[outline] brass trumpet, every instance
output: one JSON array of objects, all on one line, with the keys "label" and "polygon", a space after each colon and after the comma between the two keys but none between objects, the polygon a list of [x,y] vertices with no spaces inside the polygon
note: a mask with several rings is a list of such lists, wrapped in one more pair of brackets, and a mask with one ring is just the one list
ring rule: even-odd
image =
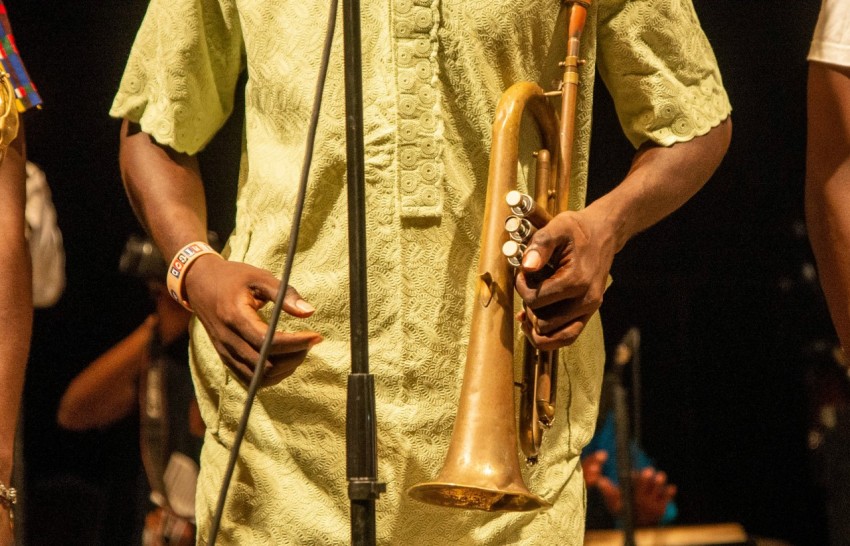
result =
[{"label": "brass trumpet", "polygon": [[[498,104],[494,123],[485,212],[470,338],[458,411],[445,463],[436,480],[410,487],[408,494],[417,500],[442,506],[490,511],[527,511],[551,506],[547,501],[527,489],[522,477],[516,448],[517,436],[528,461],[536,461],[543,434],[554,418],[555,384],[558,356],[556,352],[539,352],[526,341],[519,432],[515,415],[513,357],[514,331],[514,267],[519,265],[524,240],[537,228],[542,227],[555,214],[567,210],[578,90],[579,45],[590,0],[568,0],[563,3],[569,11],[567,51],[560,90],[547,93],[536,83],[520,82],[513,85],[503,94]],[[517,166],[521,120],[526,111],[532,116],[539,131],[543,148],[537,154],[534,199],[516,192]],[[559,117],[549,101],[548,96],[562,96],[562,109]],[[513,235],[506,241],[506,217]]]}]

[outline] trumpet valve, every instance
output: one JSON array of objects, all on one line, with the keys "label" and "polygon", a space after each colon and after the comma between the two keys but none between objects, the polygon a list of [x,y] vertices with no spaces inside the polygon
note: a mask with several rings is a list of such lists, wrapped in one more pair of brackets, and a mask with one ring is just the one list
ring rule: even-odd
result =
[{"label": "trumpet valve", "polygon": [[508,233],[511,239],[520,243],[526,243],[533,232],[534,228],[527,219],[512,215],[507,218],[505,222],[505,229]]},{"label": "trumpet valve", "polygon": [[513,213],[519,216],[526,216],[534,207],[533,199],[528,195],[515,190],[512,190],[506,194],[505,200]]},{"label": "trumpet valve", "polygon": [[537,205],[532,197],[516,190],[512,190],[506,194],[505,199],[508,206],[513,214],[527,219],[535,227],[540,228],[544,226],[551,220],[552,216],[543,208]]},{"label": "trumpet valve", "polygon": [[526,246],[512,239],[505,242],[502,247],[502,252],[510,265],[516,268],[520,267],[523,254],[526,248]]}]

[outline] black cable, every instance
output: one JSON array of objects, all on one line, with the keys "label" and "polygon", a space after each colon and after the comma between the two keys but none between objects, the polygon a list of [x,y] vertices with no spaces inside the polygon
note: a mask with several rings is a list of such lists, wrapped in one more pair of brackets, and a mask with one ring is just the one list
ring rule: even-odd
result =
[{"label": "black cable", "polygon": [[280,287],[276,296],[275,303],[251,382],[247,392],[245,406],[235,436],[224,478],[219,494],[215,513],[211,523],[208,546],[215,546],[216,538],[220,525],[228,489],[235,467],[240,447],[246,431],[251,408],[265,371],[265,363],[268,357],[288,286],[297,245],[306,192],[326,77],[335,27],[338,0],[331,0],[326,34],[315,94],[312,114],[308,130],[304,161],[302,167],[299,190],[293,219],[289,245]]}]

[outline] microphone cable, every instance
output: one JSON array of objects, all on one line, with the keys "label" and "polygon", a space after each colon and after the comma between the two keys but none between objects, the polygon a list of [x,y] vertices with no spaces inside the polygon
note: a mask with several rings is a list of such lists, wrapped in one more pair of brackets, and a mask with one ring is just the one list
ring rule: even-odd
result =
[{"label": "microphone cable", "polygon": [[245,434],[251,409],[265,371],[264,364],[267,360],[289,283],[302,217],[310,168],[313,154],[320,110],[335,28],[338,0],[331,0],[325,39],[315,92],[313,108],[307,134],[305,154],[301,172],[300,183],[292,225],[289,244],[280,286],[264,340],[256,363],[252,380],[247,391],[245,406],[235,436],[224,478],[218,497],[215,513],[211,522],[208,545],[215,546],[217,535],[220,525],[228,489],[232,478],[241,444]]}]

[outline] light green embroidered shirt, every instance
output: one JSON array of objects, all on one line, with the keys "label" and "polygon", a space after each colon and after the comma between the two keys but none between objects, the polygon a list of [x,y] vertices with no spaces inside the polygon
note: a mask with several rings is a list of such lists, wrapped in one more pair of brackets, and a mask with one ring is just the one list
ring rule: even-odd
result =
[{"label": "light green embroidered shirt", "polygon": [[[388,486],[377,505],[380,544],[581,544],[584,515],[584,488],[577,456],[593,433],[604,358],[598,314],[564,357],[559,386],[559,416],[546,436],[539,465],[524,470],[528,487],[554,504],[541,513],[491,514],[436,508],[406,498],[406,488],[435,476],[444,460],[462,378],[487,174],[491,125],[498,96],[514,81],[552,82],[564,52],[563,20],[557,0],[498,0],[481,4],[460,0],[367,0],[362,3],[370,362],[376,381],[380,479]],[[238,72],[247,68],[245,136],[235,229],[228,243],[228,257],[281,273],[327,15],[326,2],[267,0],[152,0],[110,114],[136,121],[159,142],[188,153],[200,151],[230,114]],[[341,29],[336,37],[292,283],[318,310],[309,320],[283,319],[282,329],[312,328],[326,338],[292,377],[260,392],[230,492],[219,544],[344,544],[350,541],[344,439],[345,387],[349,366],[349,337],[342,43]],[[593,81],[597,67],[614,97],[623,128],[634,145],[650,140],[666,145],[705,134],[731,111],[712,52],[688,0],[593,0],[583,40],[582,88],[578,115],[572,207],[584,206]],[[198,491],[199,538],[203,543],[244,398],[244,389],[226,373],[201,326],[195,323],[191,350],[193,371],[207,432]]]}]

